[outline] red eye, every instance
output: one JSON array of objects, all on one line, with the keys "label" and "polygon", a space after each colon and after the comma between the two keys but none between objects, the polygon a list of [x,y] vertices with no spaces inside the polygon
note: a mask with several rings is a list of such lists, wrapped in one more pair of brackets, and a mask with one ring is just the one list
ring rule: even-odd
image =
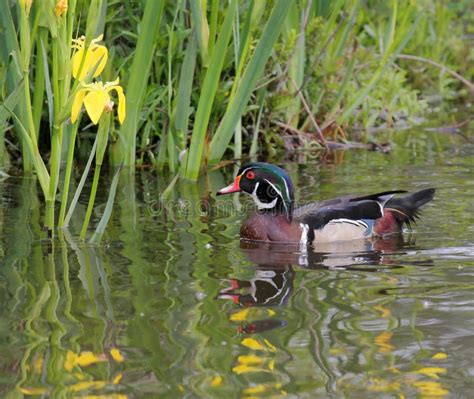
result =
[{"label": "red eye", "polygon": [[246,176],[248,179],[253,180],[255,177],[255,175],[253,171],[248,171],[250,172],[247,172]]}]

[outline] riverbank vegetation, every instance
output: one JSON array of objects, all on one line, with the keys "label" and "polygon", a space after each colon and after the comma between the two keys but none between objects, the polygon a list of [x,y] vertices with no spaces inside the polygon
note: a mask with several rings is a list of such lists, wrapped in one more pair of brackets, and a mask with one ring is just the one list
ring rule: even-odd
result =
[{"label": "riverbank vegetation", "polygon": [[[88,209],[81,235],[85,237],[103,162],[111,167],[144,165],[167,170],[179,177],[194,181],[203,170],[226,159],[253,157],[269,158],[280,152],[318,148],[355,141],[364,142],[376,140],[371,132],[374,128],[390,128],[416,124],[431,111],[447,112],[458,104],[472,100],[474,65],[472,17],[467,1],[273,0],[110,1],[102,0],[0,0],[0,101],[0,167],[15,165],[37,175],[46,203],[46,226],[66,226],[91,169],[94,173]],[[69,189],[71,177],[77,169],[82,174],[75,195]],[[56,216],[55,205],[58,200],[61,204]]]}]

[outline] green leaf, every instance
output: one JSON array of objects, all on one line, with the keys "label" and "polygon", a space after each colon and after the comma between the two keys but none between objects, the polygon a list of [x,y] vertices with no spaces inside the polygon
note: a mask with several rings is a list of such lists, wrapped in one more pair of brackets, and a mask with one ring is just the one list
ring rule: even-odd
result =
[{"label": "green leaf", "polygon": [[103,214],[99,222],[93,235],[90,240],[90,244],[91,243],[98,245],[100,242],[111,215],[113,208],[116,192],[122,166],[120,166],[115,173],[111,183],[110,189],[105,209]]},{"label": "green leaf", "polygon": [[124,145],[121,149],[124,165],[129,166],[135,165],[136,138],[138,123],[142,105],[145,97],[151,66],[154,56],[154,52],[164,5],[164,0],[155,0],[146,2],[143,18],[141,24],[141,30],[136,47],[132,65],[130,71],[130,77],[126,88],[127,116],[120,132],[124,139]]},{"label": "green leaf", "polygon": [[255,87],[257,81],[262,74],[265,65],[269,57],[275,42],[279,35],[292,2],[285,0],[279,0],[276,4],[265,27],[256,49],[244,73],[238,88],[233,99],[229,102],[224,116],[210,144],[210,149],[209,162],[214,164],[220,161],[231,139],[235,128]]}]

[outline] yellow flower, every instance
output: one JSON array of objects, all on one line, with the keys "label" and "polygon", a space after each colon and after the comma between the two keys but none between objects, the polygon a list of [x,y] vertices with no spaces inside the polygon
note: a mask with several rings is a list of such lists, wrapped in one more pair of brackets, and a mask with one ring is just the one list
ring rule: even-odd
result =
[{"label": "yellow flower", "polygon": [[101,82],[97,82],[90,84],[82,84],[82,88],[76,94],[73,102],[71,114],[71,120],[73,124],[77,120],[82,103],[84,105],[87,113],[94,124],[97,124],[104,110],[111,111],[111,99],[109,95],[110,91],[115,90],[118,96],[118,115],[119,121],[122,125],[126,115],[126,111],[125,96],[122,88],[119,84],[119,80],[118,78],[113,82],[108,82],[104,84]]},{"label": "yellow flower", "polygon": [[[103,35],[100,36],[92,40],[86,51],[85,46],[85,37],[83,36],[78,39],[74,39],[73,48],[77,49],[72,58],[72,74],[75,79],[83,80],[93,68],[96,68],[92,77],[97,77],[104,70],[108,57],[108,51],[106,47],[96,43],[102,40]],[[80,67],[82,62],[83,62],[81,73],[79,74]],[[67,1],[66,3],[66,11],[67,9]],[[62,2],[63,1],[59,1],[58,4]]]},{"label": "yellow flower", "polygon": [[61,17],[59,16],[65,15],[68,9],[68,1],[66,0],[58,0],[54,9],[54,14],[55,12],[56,17]]}]

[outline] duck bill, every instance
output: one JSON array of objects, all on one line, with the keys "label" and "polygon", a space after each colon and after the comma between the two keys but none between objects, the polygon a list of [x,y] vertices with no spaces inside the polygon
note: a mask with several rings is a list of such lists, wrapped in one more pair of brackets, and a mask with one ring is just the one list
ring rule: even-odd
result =
[{"label": "duck bill", "polygon": [[223,188],[217,192],[217,195],[222,195],[229,194],[242,191],[240,187],[240,182],[241,176],[237,176],[234,181],[233,183],[228,186]]}]

